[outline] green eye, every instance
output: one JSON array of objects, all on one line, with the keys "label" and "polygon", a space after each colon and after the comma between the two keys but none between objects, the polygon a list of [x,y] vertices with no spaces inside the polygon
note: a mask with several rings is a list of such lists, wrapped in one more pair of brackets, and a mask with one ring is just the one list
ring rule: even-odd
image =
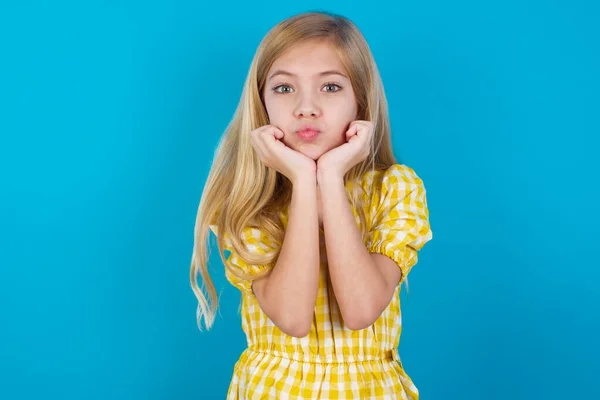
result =
[{"label": "green eye", "polygon": [[[279,85],[272,89],[277,93],[288,93],[291,91],[291,87],[287,85]],[[283,89],[287,89],[283,91],[279,89]],[[290,90],[287,90],[288,89]]]},{"label": "green eye", "polygon": [[336,92],[342,89],[341,88],[338,84],[331,83],[324,85],[324,88],[336,88],[333,90],[325,90],[328,92]]}]

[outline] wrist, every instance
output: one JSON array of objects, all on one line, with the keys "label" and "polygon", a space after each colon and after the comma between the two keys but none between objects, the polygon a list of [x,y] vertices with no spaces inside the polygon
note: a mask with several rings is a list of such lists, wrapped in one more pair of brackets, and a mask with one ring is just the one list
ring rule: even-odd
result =
[{"label": "wrist", "polygon": [[343,187],[344,181],[344,177],[341,172],[334,169],[318,169],[316,174],[317,178],[317,182],[320,187],[342,185]]},{"label": "wrist", "polygon": [[316,186],[317,181],[316,174],[315,172],[311,173],[301,173],[293,175],[290,180],[291,181],[293,186],[303,186],[307,185]]}]

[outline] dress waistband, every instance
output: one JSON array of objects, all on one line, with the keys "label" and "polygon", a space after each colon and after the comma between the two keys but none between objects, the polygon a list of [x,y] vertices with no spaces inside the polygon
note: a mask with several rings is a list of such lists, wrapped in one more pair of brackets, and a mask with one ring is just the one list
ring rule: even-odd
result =
[{"label": "dress waistband", "polygon": [[296,352],[291,353],[273,349],[262,349],[253,347],[249,347],[244,352],[247,356],[256,355],[262,355],[286,359],[292,361],[322,364],[349,363],[357,363],[379,361],[392,361],[400,363],[400,357],[397,349],[388,350],[379,355],[370,355],[366,354],[362,355],[331,355],[307,354]]}]

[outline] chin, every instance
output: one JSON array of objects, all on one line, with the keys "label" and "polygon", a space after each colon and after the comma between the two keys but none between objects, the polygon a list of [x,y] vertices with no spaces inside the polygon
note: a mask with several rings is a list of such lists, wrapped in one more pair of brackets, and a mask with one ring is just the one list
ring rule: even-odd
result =
[{"label": "chin", "polygon": [[305,148],[298,150],[298,151],[308,157],[316,161],[325,153],[320,149],[314,148]]}]

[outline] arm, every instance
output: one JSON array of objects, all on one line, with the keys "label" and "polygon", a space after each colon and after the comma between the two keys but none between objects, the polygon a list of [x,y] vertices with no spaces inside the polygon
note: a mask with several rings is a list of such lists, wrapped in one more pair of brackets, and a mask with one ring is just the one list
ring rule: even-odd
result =
[{"label": "arm", "polygon": [[309,333],[314,313],[318,288],[319,266],[319,235],[317,201],[316,177],[314,175],[300,178],[294,182],[290,207],[288,223],[280,254],[276,263],[270,274],[253,282],[253,290],[260,306],[265,313],[281,331],[289,335],[297,337],[304,337]]},{"label": "arm", "polygon": [[345,324],[348,328],[355,330],[363,329],[374,323],[389,303],[401,278],[401,271],[393,260],[380,254],[370,254],[362,239],[350,207],[342,178],[338,175],[323,173],[319,179],[319,188],[323,202],[323,221],[330,276],[335,295]]}]

